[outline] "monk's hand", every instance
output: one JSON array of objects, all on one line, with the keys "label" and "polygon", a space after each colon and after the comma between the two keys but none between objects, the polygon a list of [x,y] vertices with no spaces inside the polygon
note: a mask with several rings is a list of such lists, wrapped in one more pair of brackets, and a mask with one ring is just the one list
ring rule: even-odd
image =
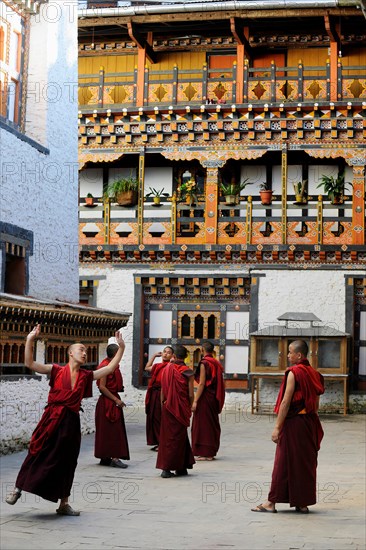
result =
[{"label": "monk's hand", "polygon": [[27,339],[32,341],[36,339],[40,334],[41,326],[40,324],[37,324],[36,327],[34,327],[32,331],[27,335]]},{"label": "monk's hand", "polygon": [[125,342],[120,331],[116,331],[115,334],[115,336],[118,346],[124,350],[125,348]]},{"label": "monk's hand", "polygon": [[278,428],[274,428],[271,438],[273,442],[277,444],[279,440],[279,436],[280,430]]},{"label": "monk's hand", "polygon": [[193,402],[192,406],[191,407],[192,412],[195,412],[197,407],[197,402]]},{"label": "monk's hand", "polygon": [[125,403],[121,400],[119,399],[115,401],[116,406],[121,408],[125,406]]}]

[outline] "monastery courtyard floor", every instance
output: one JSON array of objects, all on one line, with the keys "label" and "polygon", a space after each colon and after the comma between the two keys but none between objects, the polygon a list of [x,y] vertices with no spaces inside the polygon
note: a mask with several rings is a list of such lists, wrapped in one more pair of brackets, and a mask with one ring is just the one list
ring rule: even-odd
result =
[{"label": "monastery courtyard floor", "polygon": [[101,466],[93,456],[94,435],[84,436],[72,496],[72,507],[82,510],[80,517],[63,517],[55,514],[56,505],[25,493],[14,507],[4,503],[6,494],[12,486],[26,452],[2,457],[0,461],[2,484],[1,513],[1,550],[20,549],[89,549],[214,550],[236,549],[247,550],[282,549],[328,550],[365,549],[365,416],[322,416],[325,435],[319,455],[318,478],[318,503],[308,515],[297,514],[285,504],[278,504],[278,514],[253,513],[249,509],[264,500],[268,492],[275,447],[271,440],[273,417],[252,415],[245,411],[227,411],[223,413],[221,449],[216,461],[198,462],[188,477],[163,479],[155,468],[156,454],[145,445],[144,411],[128,407],[125,411],[131,456],[129,467],[125,470]]}]

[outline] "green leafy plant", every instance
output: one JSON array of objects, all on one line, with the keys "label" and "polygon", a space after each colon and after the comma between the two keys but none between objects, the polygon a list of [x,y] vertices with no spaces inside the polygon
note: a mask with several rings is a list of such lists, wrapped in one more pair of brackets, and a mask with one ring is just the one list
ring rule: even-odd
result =
[{"label": "green leafy plant", "polygon": [[92,194],[90,193],[89,193],[85,196],[88,198],[94,199],[92,198],[94,198]]},{"label": "green leafy plant", "polygon": [[118,179],[108,185],[106,192],[107,196],[113,199],[117,198],[117,196],[121,193],[132,191],[138,192],[138,180],[132,176],[122,178]]},{"label": "green leafy plant", "polygon": [[246,179],[240,183],[230,182],[232,183],[227,183],[221,182],[220,185],[221,190],[223,196],[234,196],[239,195],[242,190],[244,190],[247,185],[251,185],[253,183],[248,181],[248,178]]},{"label": "green leafy plant", "polygon": [[146,194],[146,197],[150,197],[151,196],[155,197],[159,197],[159,198],[163,196],[168,197],[169,195],[168,193],[164,193],[164,188],[160,190],[156,190],[155,188],[149,187],[149,193]]},{"label": "green leafy plant", "polygon": [[333,176],[322,175],[320,182],[317,186],[317,188],[323,187],[325,192],[332,203],[343,202],[343,194],[348,184],[352,187],[352,183],[348,182],[345,182],[345,171],[339,172],[336,178]]},{"label": "green leafy plant", "polygon": [[294,183],[293,186],[295,195],[302,195],[306,194],[305,190],[306,182],[307,184],[306,180],[302,182],[300,182]]},{"label": "green leafy plant", "polygon": [[259,186],[259,190],[262,191],[271,191],[269,183],[265,182],[262,182]]}]

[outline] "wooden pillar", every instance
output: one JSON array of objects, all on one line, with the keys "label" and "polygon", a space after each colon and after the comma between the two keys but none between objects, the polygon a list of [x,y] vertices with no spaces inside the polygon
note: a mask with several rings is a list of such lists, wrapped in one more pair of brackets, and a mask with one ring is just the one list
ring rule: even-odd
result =
[{"label": "wooden pillar", "polygon": [[146,54],[146,50],[143,48],[138,48],[138,53],[137,76],[137,83],[136,104],[138,107],[144,105],[144,80],[145,76]]},{"label": "wooden pillar", "polygon": [[[211,244],[217,244],[218,216],[218,166],[207,166],[207,175],[205,195],[206,200],[205,205],[205,242]],[[205,166],[206,162],[202,164]]]},{"label": "wooden pillar", "polygon": [[245,50],[245,46],[242,44],[237,44],[237,63],[236,86],[236,103],[241,104],[243,103],[244,91],[244,70]]},{"label": "wooden pillar", "polygon": [[144,188],[145,166],[145,151],[144,149],[140,151],[139,158],[139,168],[138,179],[139,183],[138,196],[138,243],[141,244],[143,243],[143,226],[144,218],[143,220],[144,192]]},{"label": "wooden pillar", "polygon": [[110,198],[108,197],[106,198],[105,198],[103,202],[104,212],[104,244],[109,244],[110,242]]},{"label": "wooden pillar", "polygon": [[365,244],[365,204],[364,200],[365,192],[365,165],[353,165],[353,197],[352,220],[352,244],[357,245]]},{"label": "wooden pillar", "polygon": [[336,41],[331,41],[330,44],[330,101],[335,102],[338,100],[337,95],[337,87],[338,65],[338,45]]},{"label": "wooden pillar", "polygon": [[287,244],[287,148],[283,148],[281,156],[281,170],[282,204],[281,216],[282,228],[282,244]]}]

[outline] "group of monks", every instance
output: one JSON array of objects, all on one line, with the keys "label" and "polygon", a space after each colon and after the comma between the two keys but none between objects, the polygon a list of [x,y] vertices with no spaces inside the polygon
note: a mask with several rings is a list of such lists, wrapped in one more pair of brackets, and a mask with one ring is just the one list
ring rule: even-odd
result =
[{"label": "group of monks", "polygon": [[[184,346],[178,345],[173,348],[167,345],[163,351],[154,355],[144,368],[151,374],[145,402],[147,418],[146,429],[147,443],[158,451],[156,467],[162,470],[161,477],[167,478],[187,475],[195,462],[195,455],[197,460],[214,460],[219,448],[221,431],[219,417],[225,401],[225,391],[222,365],[213,357],[214,347],[208,340],[202,344],[202,358],[195,372],[184,363],[188,353]],[[192,427],[192,448],[189,441],[188,432],[192,412],[194,413]],[[162,357],[162,362],[154,363],[157,357]],[[194,393],[194,380],[199,385]]]},{"label": "group of monks", "polygon": [[[14,489],[5,499],[8,504],[15,504],[24,490],[60,504],[56,511],[60,515],[77,516],[81,513],[73,509],[68,503],[80,448],[81,437],[79,411],[82,399],[92,395],[92,381],[97,379],[100,395],[96,408],[95,456],[100,459],[100,464],[120,468],[128,467],[121,459],[130,459],[123,413],[124,404],[119,395],[123,390],[123,379],[118,367],[125,349],[125,343],[119,330],[115,335],[116,343],[107,346],[107,356],[94,372],[79,368],[85,364],[87,355],[85,345],[78,343],[69,346],[69,363],[63,367],[38,363],[33,358],[33,343],[40,333],[39,324],[27,336],[25,348],[25,365],[33,371],[50,375],[50,390],[45,410],[31,438],[28,454],[19,472]],[[157,451],[156,468],[162,470],[161,477],[186,476],[196,460],[214,460],[220,445],[220,428],[219,417],[225,398],[223,367],[214,357],[214,345],[206,340],[202,345],[202,357],[195,371],[185,364],[188,351],[183,345],[167,346],[148,361],[145,370],[151,374],[145,400],[147,444]],[[255,512],[277,512],[275,503],[288,503],[299,513],[309,513],[308,506],[316,503],[316,478],[317,456],[323,434],[318,415],[319,397],[324,391],[323,377],[311,367],[307,359],[308,348],[306,342],[298,339],[290,344],[288,355],[290,366],[285,373],[275,407],[277,417],[271,440],[277,445],[271,486],[267,501],[251,509]],[[192,413],[191,446],[188,434]]]}]

